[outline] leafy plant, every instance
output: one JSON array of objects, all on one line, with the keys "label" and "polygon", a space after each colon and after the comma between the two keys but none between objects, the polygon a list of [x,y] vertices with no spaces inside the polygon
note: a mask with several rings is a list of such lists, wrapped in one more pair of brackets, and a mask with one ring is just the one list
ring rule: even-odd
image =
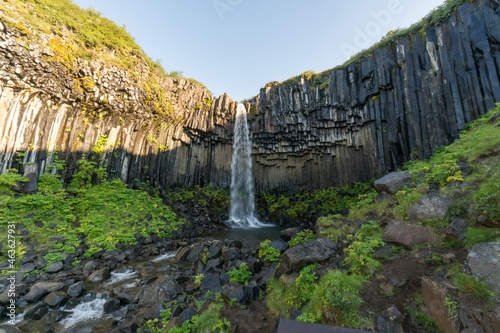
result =
[{"label": "leafy plant", "polygon": [[360,275],[350,275],[339,270],[331,270],[324,274],[314,291],[309,302],[304,308],[304,312],[308,313],[308,317],[317,318],[321,318],[321,323],[358,328],[364,326],[366,322],[361,315],[360,308],[363,301],[361,297],[361,288],[365,278]]},{"label": "leafy plant", "polygon": [[252,276],[252,273],[248,267],[247,263],[243,263],[238,267],[240,268],[235,268],[227,272],[230,277],[230,281],[238,282],[239,283],[243,285],[247,285],[250,281]]},{"label": "leafy plant", "polygon": [[308,229],[299,232],[289,241],[289,245],[290,247],[307,242],[307,241],[316,239],[316,237],[312,231]]},{"label": "leafy plant", "polygon": [[271,262],[275,262],[280,258],[281,254],[281,252],[277,249],[270,245],[271,241],[269,240],[265,240],[260,243],[258,253],[258,257],[263,260]]},{"label": "leafy plant", "polygon": [[380,262],[373,258],[373,255],[376,249],[385,244],[382,239],[382,232],[380,227],[377,222],[371,222],[363,225],[358,233],[355,237],[355,240],[343,251],[346,255],[344,261],[349,267],[350,272],[357,274],[363,274],[372,275],[381,266]]}]

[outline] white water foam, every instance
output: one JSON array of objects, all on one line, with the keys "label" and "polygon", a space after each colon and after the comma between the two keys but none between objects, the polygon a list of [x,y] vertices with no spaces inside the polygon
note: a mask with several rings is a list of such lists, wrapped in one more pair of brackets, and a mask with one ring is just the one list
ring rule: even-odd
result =
[{"label": "white water foam", "polygon": [[176,251],[174,251],[168,252],[155,258],[150,261],[154,263],[155,263],[163,261],[174,258],[178,251],[177,249]]},{"label": "white water foam", "polygon": [[273,225],[263,223],[258,220],[255,213],[255,207],[254,188],[252,170],[252,160],[251,155],[252,145],[249,133],[246,110],[243,104],[238,104],[234,129],[233,152],[231,166],[231,197],[230,218],[228,222],[229,226],[233,228],[259,228]]},{"label": "white water foam", "polygon": [[134,271],[131,269],[125,269],[127,270],[121,272],[117,272],[115,271],[111,273],[111,276],[109,280],[106,284],[108,285],[112,285],[120,282],[136,278],[138,276],[138,272]]},{"label": "white water foam", "polygon": [[94,299],[94,300],[80,304],[73,309],[68,311],[72,311],[71,315],[67,317],[61,321],[61,325],[63,325],[64,329],[68,329],[77,324],[88,321],[95,321],[100,318],[104,316],[104,305],[107,299],[99,298]]}]

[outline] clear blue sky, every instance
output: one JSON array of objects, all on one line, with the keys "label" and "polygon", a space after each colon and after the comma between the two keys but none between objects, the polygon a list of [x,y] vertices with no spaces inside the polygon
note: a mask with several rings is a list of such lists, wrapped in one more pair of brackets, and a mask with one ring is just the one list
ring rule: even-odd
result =
[{"label": "clear blue sky", "polygon": [[267,82],[284,80],[308,70],[322,71],[343,63],[354,53],[375,43],[391,29],[407,27],[416,22],[434,8],[442,4],[443,0],[359,0],[347,1],[325,0],[141,0],[72,0],[83,8],[93,8],[119,25],[124,25],[137,42],[153,60],[159,60],[167,71],[178,70],[203,83],[217,96],[226,92],[236,101],[255,96]]}]

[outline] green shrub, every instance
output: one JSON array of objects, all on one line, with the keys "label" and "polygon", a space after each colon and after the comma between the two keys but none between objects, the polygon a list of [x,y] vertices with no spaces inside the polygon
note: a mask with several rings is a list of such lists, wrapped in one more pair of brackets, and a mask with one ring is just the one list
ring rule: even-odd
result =
[{"label": "green shrub", "polygon": [[307,229],[297,233],[289,242],[290,247],[307,242],[307,241],[316,239],[316,237],[312,231],[308,229]]},{"label": "green shrub", "polygon": [[496,296],[493,288],[482,280],[474,277],[467,273],[461,272],[457,272],[453,274],[452,279],[455,286],[461,291],[468,294],[472,295],[476,297],[480,300],[490,302],[494,302]]},{"label": "green shrub", "polygon": [[250,281],[252,276],[252,273],[248,267],[247,263],[242,263],[239,268],[235,268],[227,272],[230,277],[230,281],[238,282],[239,283],[243,285],[247,285]]},{"label": "green shrub", "polygon": [[376,249],[385,244],[382,239],[382,231],[379,225],[375,222],[369,222],[371,223],[364,224],[356,235],[354,241],[343,251],[346,255],[344,262],[350,267],[349,270],[354,274],[362,274],[373,275],[381,266],[380,262],[373,258],[373,255]]},{"label": "green shrub", "polygon": [[333,270],[327,272],[320,280],[312,295],[310,300],[303,310],[307,313],[309,318],[321,318],[322,323],[357,328],[363,327],[366,323],[360,313],[360,308],[363,301],[361,297],[361,288],[365,278],[359,275],[350,275],[339,270]]},{"label": "green shrub", "polygon": [[0,194],[12,193],[11,192],[11,190],[13,186],[20,182],[26,182],[29,180],[18,173],[18,170],[14,169],[11,169],[5,174],[0,175]]},{"label": "green shrub", "polygon": [[474,200],[476,207],[477,212],[486,216],[490,222],[492,224],[500,228],[500,173],[498,172],[492,175],[483,181],[474,196]]},{"label": "green shrub", "polygon": [[310,299],[317,285],[317,276],[314,271],[318,264],[314,264],[302,268],[297,278],[293,279],[284,274],[278,279],[272,279],[268,280],[266,288],[267,295],[266,299],[266,303],[272,315],[276,317],[289,318],[293,309],[299,309],[305,305]]},{"label": "green shrub", "polygon": [[281,252],[277,249],[269,245],[271,242],[271,240],[265,240],[260,243],[260,244],[258,252],[258,257],[263,260],[271,262],[275,262],[280,258],[281,254]]}]

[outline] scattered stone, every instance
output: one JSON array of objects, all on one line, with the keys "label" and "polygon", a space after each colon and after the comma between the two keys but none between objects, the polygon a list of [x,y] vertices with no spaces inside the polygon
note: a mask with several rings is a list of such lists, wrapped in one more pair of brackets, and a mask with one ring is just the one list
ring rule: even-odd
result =
[{"label": "scattered stone", "polygon": [[302,228],[298,227],[292,227],[294,228],[289,228],[282,230],[280,234],[282,239],[286,241],[288,241],[292,239],[296,234],[302,230]]},{"label": "scattered stone", "polygon": [[282,252],[288,249],[289,247],[289,245],[287,241],[280,239],[276,240],[274,240],[269,243],[269,247],[270,246]]},{"label": "scattered stone", "polygon": [[50,264],[47,269],[47,273],[56,273],[62,270],[64,265],[65,264],[61,261],[57,261]]},{"label": "scattered stone", "polygon": [[297,272],[304,267],[311,264],[325,261],[333,254],[336,249],[336,244],[329,239],[325,238],[321,238],[303,243],[295,246],[285,251],[282,261],[278,269],[278,273],[283,274],[288,274],[293,272]]},{"label": "scattered stone", "polygon": [[391,257],[394,253],[394,251],[393,246],[389,245],[385,245],[377,249],[373,255],[374,258],[377,259],[386,259]]},{"label": "scattered stone", "polygon": [[97,269],[98,265],[96,261],[94,260],[92,260],[86,263],[85,264],[82,270],[83,276],[86,278]]},{"label": "scattered stone", "polygon": [[405,247],[405,248],[412,249],[420,245],[434,244],[438,241],[438,237],[434,232],[432,228],[412,224],[395,220],[393,220],[385,227],[383,235],[383,240],[386,242],[395,243]]},{"label": "scattered stone", "polygon": [[377,319],[377,325],[380,333],[403,333],[402,323],[404,319],[404,317],[394,304],[392,305],[382,313]]},{"label": "scattered stone", "polygon": [[221,290],[221,283],[220,278],[218,273],[211,273],[204,276],[201,283],[201,289],[204,290],[209,290],[213,292],[214,293],[220,292]]},{"label": "scattered stone", "polygon": [[173,300],[181,291],[181,289],[174,278],[174,277],[168,275],[164,275],[159,277],[156,281],[149,285],[143,288],[138,294],[136,298],[138,301],[139,306],[152,306],[156,304],[163,304],[163,302],[167,302]]},{"label": "scattered stone", "polygon": [[467,257],[467,262],[473,276],[484,278],[487,283],[492,286],[496,293],[500,293],[500,242],[488,242],[484,243],[478,243],[473,246]]},{"label": "scattered stone", "polygon": [[384,291],[384,292],[388,294],[392,294],[395,288],[394,287],[390,282],[386,282],[386,283],[380,285],[379,288]]},{"label": "scattered stone", "polygon": [[375,199],[374,198],[375,202],[387,202],[391,205],[395,205],[396,203],[396,201],[393,196],[392,196],[388,193],[384,191],[383,191],[379,193]]},{"label": "scattered stone", "polygon": [[83,281],[79,281],[79,282],[73,284],[68,287],[67,293],[70,297],[74,298],[78,297],[81,293],[83,289]]},{"label": "scattered stone", "polygon": [[23,298],[28,302],[36,302],[39,300],[48,293],[60,290],[64,287],[64,284],[60,282],[37,282]]},{"label": "scattered stone", "polygon": [[23,274],[31,272],[37,268],[33,262],[29,262],[27,263],[26,263],[21,266],[19,271],[23,273]]},{"label": "scattered stone", "polygon": [[245,292],[240,284],[235,282],[230,282],[222,287],[222,294],[226,296],[230,299],[236,299],[237,302],[242,302],[245,297]]},{"label": "scattered stone", "polygon": [[448,198],[443,197],[436,193],[432,192],[423,196],[416,202],[411,205],[406,211],[408,216],[412,222],[417,222],[429,220],[434,219],[440,219],[445,218],[448,210],[450,206],[451,202]]},{"label": "scattered stone", "polygon": [[96,271],[95,271],[87,277],[87,281],[95,284],[98,283],[100,283],[110,278],[111,274],[110,275],[110,270],[108,267],[104,267],[100,269]]},{"label": "scattered stone", "polygon": [[39,320],[43,318],[48,312],[49,310],[48,306],[44,303],[37,303],[30,308],[26,310],[25,314],[24,319],[31,320]]},{"label": "scattered stone", "polygon": [[386,192],[389,194],[393,195],[403,188],[411,183],[412,179],[411,174],[407,171],[402,171],[400,172],[392,172],[381,178],[375,181],[374,184],[375,189],[379,192]]},{"label": "scattered stone", "polygon": [[457,256],[453,253],[447,253],[442,256],[443,258],[443,262],[446,264],[448,264],[454,261],[456,257]]},{"label": "scattered stone", "polygon": [[193,307],[189,307],[183,311],[182,312],[179,316],[179,319],[181,324],[192,319],[193,316],[197,314],[197,310]]},{"label": "scattered stone", "polygon": [[120,300],[116,298],[109,298],[105,303],[103,307],[105,313],[108,314],[113,312],[119,309],[120,307]]},{"label": "scattered stone", "polygon": [[450,224],[444,231],[444,239],[447,240],[463,240],[465,236],[466,231],[469,225],[469,222],[465,219],[456,217],[452,217],[450,220]]},{"label": "scattered stone", "polygon": [[44,302],[46,304],[50,307],[52,308],[56,308],[60,306],[62,306],[67,302],[69,298],[67,294],[64,291],[60,290],[58,291],[52,292],[45,297]]}]

